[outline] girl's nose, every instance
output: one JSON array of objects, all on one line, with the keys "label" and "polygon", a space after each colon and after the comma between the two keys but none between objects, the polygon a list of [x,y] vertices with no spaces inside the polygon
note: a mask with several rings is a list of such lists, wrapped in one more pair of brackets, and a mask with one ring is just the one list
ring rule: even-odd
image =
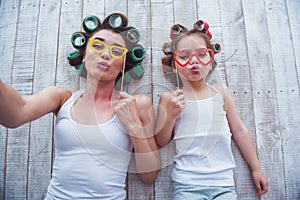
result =
[{"label": "girl's nose", "polygon": [[192,56],[189,63],[191,64],[189,65],[195,64],[199,64],[199,62],[195,55],[192,55]]}]

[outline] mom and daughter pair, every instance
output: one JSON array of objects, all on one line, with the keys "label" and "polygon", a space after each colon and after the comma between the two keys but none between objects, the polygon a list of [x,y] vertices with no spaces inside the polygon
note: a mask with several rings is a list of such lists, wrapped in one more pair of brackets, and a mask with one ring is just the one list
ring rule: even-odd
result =
[{"label": "mom and daughter pair", "polygon": [[[171,26],[171,42],[165,44],[163,49],[166,54],[163,64],[172,68],[178,87],[175,91],[166,91],[160,95],[157,118],[154,118],[154,112],[151,98],[142,94],[129,94],[123,91],[124,75],[143,61],[143,48],[138,43],[139,35],[137,29],[128,25],[127,17],[118,13],[113,13],[102,21],[96,20],[97,26],[85,30],[79,42],[73,44],[79,44],[76,61],[69,59],[70,64],[85,70],[86,84],[84,89],[75,92],[56,86],[45,88],[36,94],[28,96],[20,96],[17,91],[0,80],[0,124],[9,128],[14,128],[53,112],[56,117],[54,138],[55,152],[52,174],[45,199],[50,200],[65,199],[126,199],[125,183],[127,172],[137,173],[141,180],[147,184],[152,183],[156,178],[161,167],[160,149],[174,139],[176,148],[175,163],[172,173],[173,188],[172,199],[238,199],[234,186],[233,171],[235,163],[231,149],[231,138],[232,136],[249,165],[258,196],[268,191],[268,182],[260,167],[256,152],[247,129],[239,117],[227,87],[219,82],[208,83],[209,76],[213,73],[216,66],[214,56],[216,49],[210,40],[211,36],[206,23],[195,23],[194,28],[190,30],[179,24]],[[130,162],[135,163],[129,168]]]}]

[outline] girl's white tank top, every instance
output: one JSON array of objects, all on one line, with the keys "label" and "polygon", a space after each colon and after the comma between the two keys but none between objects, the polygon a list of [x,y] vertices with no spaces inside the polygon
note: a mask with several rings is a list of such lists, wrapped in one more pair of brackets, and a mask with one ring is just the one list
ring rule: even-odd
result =
[{"label": "girl's white tank top", "polygon": [[211,186],[234,186],[233,171],[235,164],[231,149],[231,135],[228,123],[224,109],[224,103],[222,95],[212,86],[208,85],[210,87],[214,90],[216,94],[209,98],[201,100],[187,100],[185,108],[176,120],[174,130],[174,138],[176,149],[175,163],[172,174],[173,180],[177,182],[190,185]]}]

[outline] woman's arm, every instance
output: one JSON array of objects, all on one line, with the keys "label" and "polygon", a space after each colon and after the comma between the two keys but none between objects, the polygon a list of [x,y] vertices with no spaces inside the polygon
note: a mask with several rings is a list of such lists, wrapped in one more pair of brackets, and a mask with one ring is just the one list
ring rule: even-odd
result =
[{"label": "woman's arm", "polygon": [[155,123],[153,105],[152,100],[148,97],[144,95],[136,95],[135,97],[139,116],[141,123],[142,128],[143,126],[142,134],[136,137],[134,136],[130,137],[134,147],[134,152],[136,163],[136,167],[138,175],[143,182],[148,183],[152,183],[156,178],[161,167],[161,163],[159,151],[154,136],[154,121]]},{"label": "woman's arm", "polygon": [[227,117],[232,135],[234,140],[238,146],[242,154],[246,160],[252,172],[252,176],[256,187],[257,193],[260,195],[266,193],[268,190],[268,183],[267,179],[262,172],[259,163],[256,151],[252,143],[252,141],[249,133],[247,129],[240,118],[237,112],[232,98],[230,94],[229,93],[227,86],[225,89],[225,110],[227,114]]},{"label": "woman's arm", "polygon": [[135,159],[136,171],[143,182],[148,183],[152,183],[156,178],[161,165],[159,152],[154,138],[154,118],[153,107],[152,102],[150,98],[144,95],[137,95],[134,97],[126,93],[121,93],[119,99],[114,106],[114,111],[125,128],[127,134],[129,135],[134,148],[134,155]]},{"label": "woman's arm", "polygon": [[56,87],[49,87],[44,89],[35,95],[31,95],[24,97],[20,96],[18,92],[9,86],[5,84],[0,80],[0,124],[9,128],[15,128],[23,124],[34,120],[46,114],[51,112],[56,113],[60,107],[71,95],[71,91],[62,88]]},{"label": "woman's arm", "polygon": [[167,92],[162,93],[158,106],[158,111],[156,123],[155,133],[155,138],[159,146],[162,147],[166,145],[170,142],[172,138],[172,134],[176,118],[181,112],[185,105],[182,90],[177,90],[173,93]]}]

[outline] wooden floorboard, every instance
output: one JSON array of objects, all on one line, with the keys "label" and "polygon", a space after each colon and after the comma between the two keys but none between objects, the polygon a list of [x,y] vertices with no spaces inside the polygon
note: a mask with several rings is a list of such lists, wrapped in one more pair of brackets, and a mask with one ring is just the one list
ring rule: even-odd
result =
[{"label": "wooden floorboard", "polygon": [[[232,147],[236,162],[235,179],[239,199],[300,199],[300,149],[299,145],[300,141],[300,96],[299,92],[300,76],[300,24],[298,14],[300,10],[300,2],[296,0],[281,0],[277,1],[267,0],[213,0],[209,1],[201,0],[126,0],[122,1],[108,0],[80,0],[76,1],[66,0],[57,1],[43,0],[11,0],[0,2],[0,79],[14,88],[23,95],[34,94],[43,88],[54,85],[68,88],[74,91],[85,86],[84,79],[79,77],[77,71],[68,65],[67,56],[74,49],[70,42],[71,34],[80,30],[83,17],[96,14],[100,19],[113,12],[121,12],[128,16],[129,23],[141,31],[141,44],[146,48],[146,75],[141,79],[125,86],[126,90],[130,93],[136,92],[146,94],[153,98],[155,113],[160,94],[164,91],[172,90],[176,87],[163,72],[161,61],[163,55],[161,48],[164,43],[169,41],[169,27],[176,23],[180,23],[191,29],[194,21],[201,18],[209,22],[214,41],[219,42],[224,50],[216,56],[220,78],[229,88],[239,114],[247,127],[257,151],[261,166],[269,180],[269,193],[261,197],[256,195],[249,168],[234,142]],[[16,129],[10,129],[0,126],[0,199],[41,199],[50,179],[53,154],[53,131],[55,116],[49,114],[31,123],[26,124]],[[172,143],[161,150],[163,166],[156,181],[150,185],[143,184],[135,174],[129,174],[127,181],[128,199],[171,199],[171,183],[172,158],[174,154],[174,144]]]}]

